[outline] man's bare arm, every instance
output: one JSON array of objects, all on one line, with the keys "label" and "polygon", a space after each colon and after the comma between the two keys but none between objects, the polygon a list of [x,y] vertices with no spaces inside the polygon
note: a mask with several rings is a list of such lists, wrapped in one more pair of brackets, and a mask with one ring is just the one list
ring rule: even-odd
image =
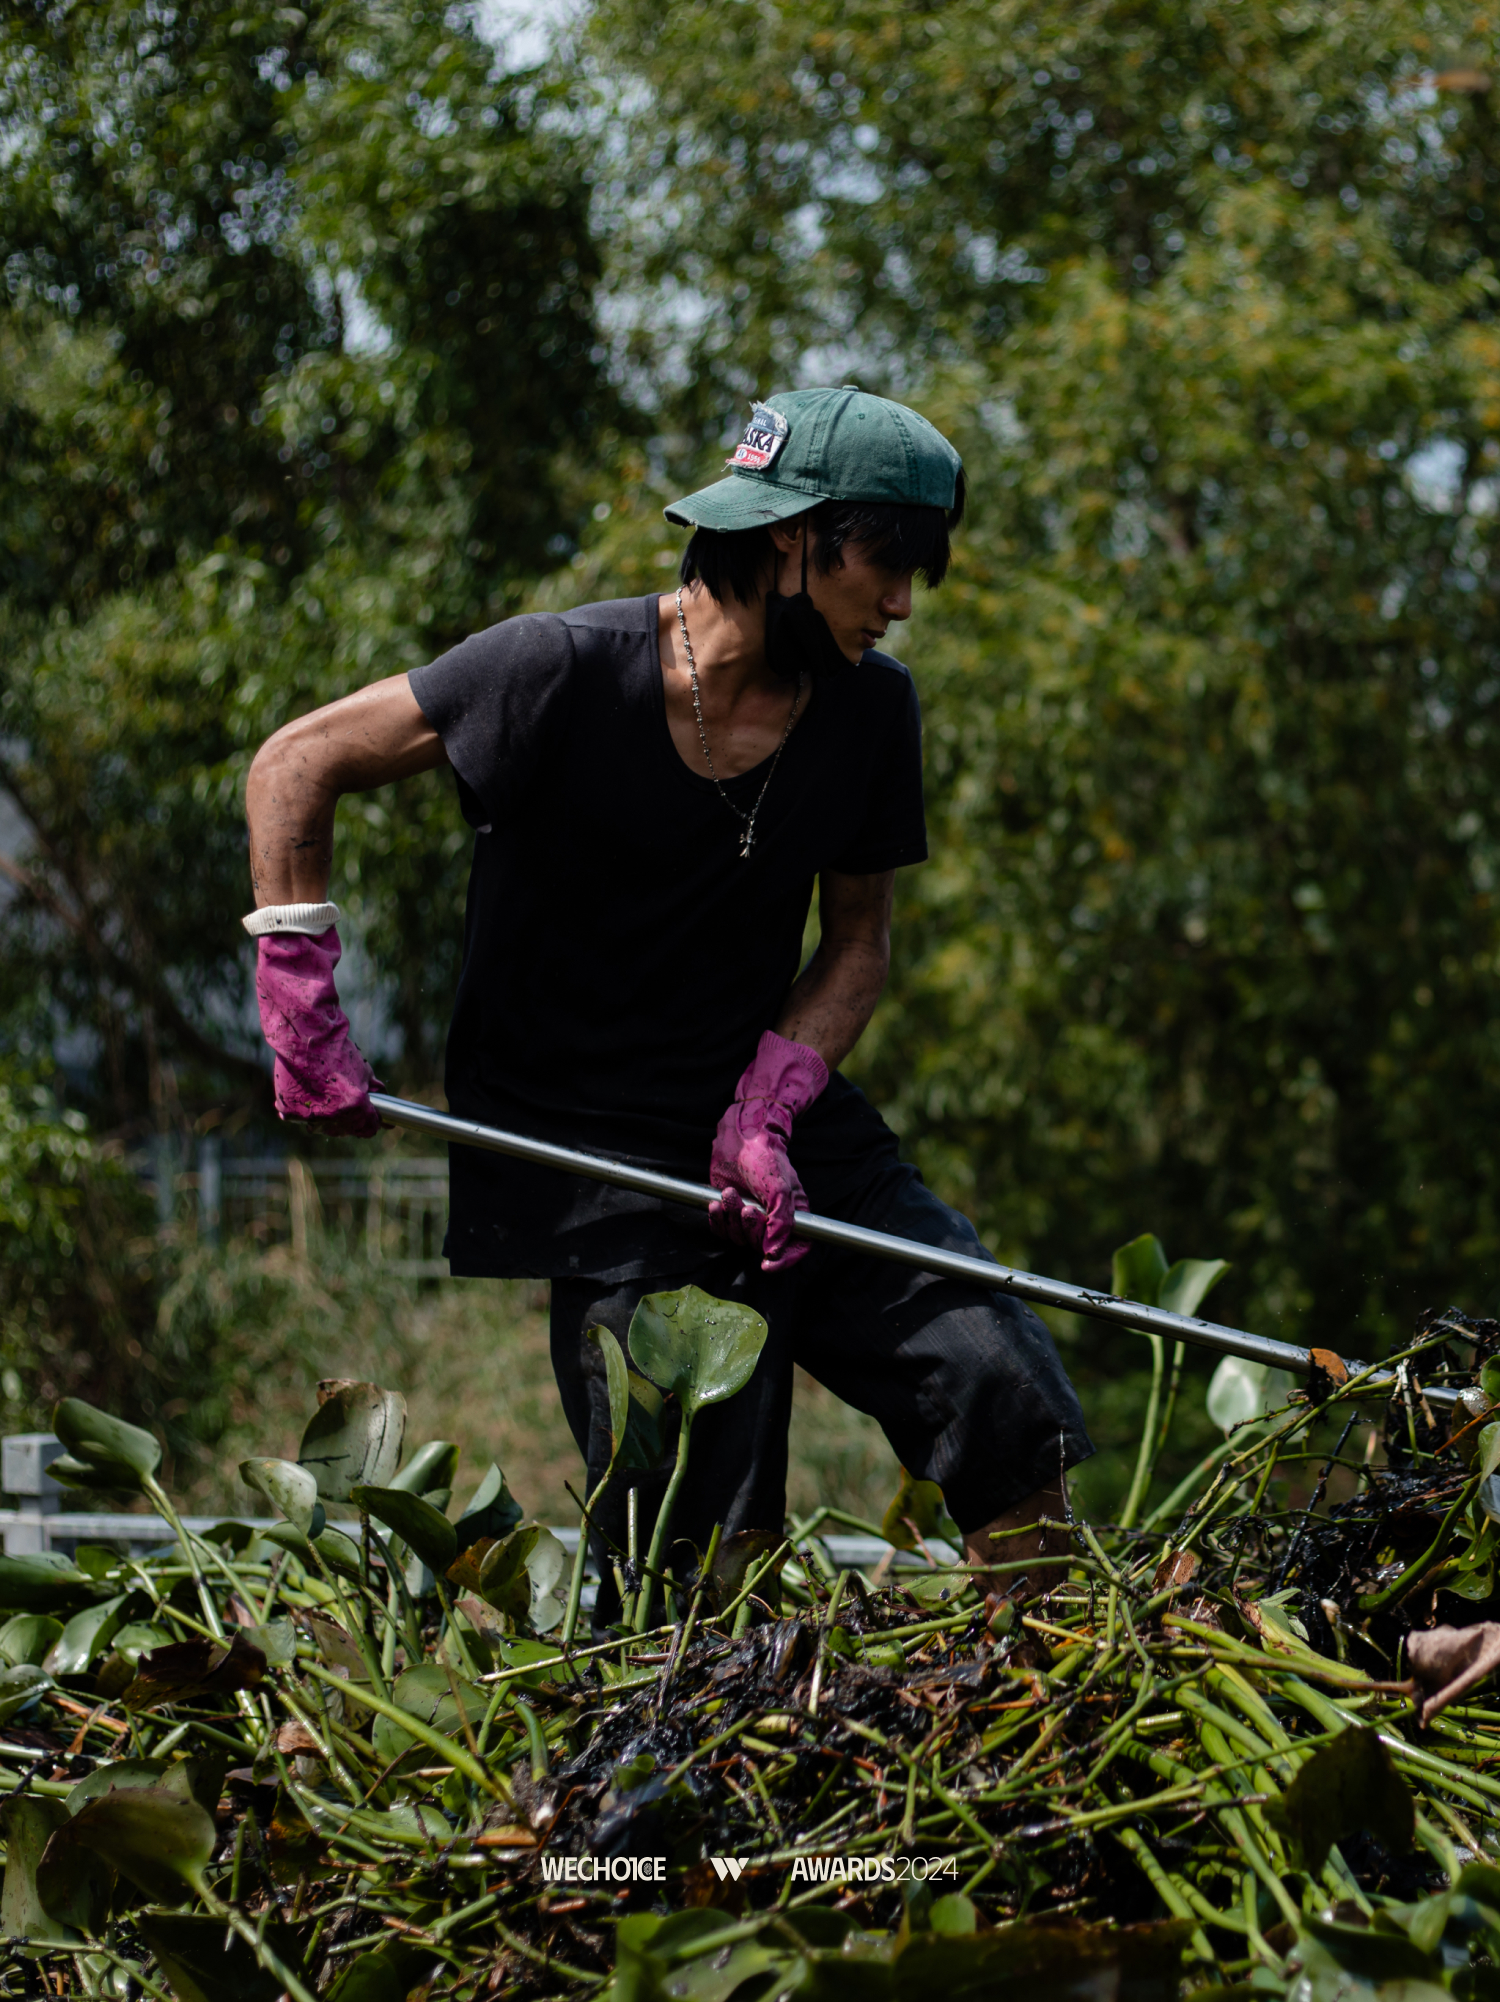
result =
[{"label": "man's bare arm", "polygon": [[820,887],[821,940],[816,953],[792,988],[776,1028],[780,1035],[814,1048],[832,1071],[854,1047],[873,1013],[885,983],[889,967],[894,871],[868,875],[823,874]]},{"label": "man's bare arm", "polygon": [[252,878],[257,905],[324,901],[328,893],[336,806],[342,794],[370,789],[443,764],[447,758],[441,739],[420,710],[404,673],[366,688],[283,726],[258,752],[250,770],[246,794]]}]

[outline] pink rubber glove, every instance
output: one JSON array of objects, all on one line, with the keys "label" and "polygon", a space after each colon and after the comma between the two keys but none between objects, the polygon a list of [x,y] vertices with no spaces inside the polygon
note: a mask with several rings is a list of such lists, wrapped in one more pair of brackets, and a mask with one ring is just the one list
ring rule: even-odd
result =
[{"label": "pink rubber glove", "polygon": [[316,935],[288,932],[259,937],[256,985],[263,1033],[274,1054],[275,1109],[282,1119],[315,1120],[324,1133],[369,1138],[379,1130],[380,1118],[369,1102],[370,1088],[380,1084],[353,1042],[335,989],[334,970],[342,954],[336,926]]},{"label": "pink rubber glove", "polygon": [[[817,1051],[768,1031],[762,1035],[755,1058],[739,1081],[733,1102],[719,1122],[711,1157],[710,1181],[723,1198],[709,1207],[710,1226],[720,1235],[760,1251],[762,1271],[788,1270],[811,1248],[791,1235],[795,1210],[808,1208],[807,1198],[787,1152],[793,1121],[825,1088],[830,1073]],[[747,1197],[767,1211],[764,1217],[751,1217],[744,1212]]]}]

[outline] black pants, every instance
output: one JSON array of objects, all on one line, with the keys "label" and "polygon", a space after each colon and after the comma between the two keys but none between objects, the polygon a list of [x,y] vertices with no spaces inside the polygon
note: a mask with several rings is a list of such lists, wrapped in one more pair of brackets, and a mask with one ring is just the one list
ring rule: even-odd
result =
[{"label": "black pants", "polygon": [[[793,1367],[799,1365],[842,1400],[876,1419],[904,1468],[941,1487],[950,1513],[964,1530],[981,1527],[1092,1452],[1078,1402],[1046,1327],[1024,1304],[1007,1295],[827,1245],[816,1245],[790,1272],[763,1275],[755,1254],[733,1245],[676,1273],[616,1282],[585,1278],[553,1279],[550,1350],[566,1416],[596,1487],[610,1459],[608,1404],[603,1358],[585,1330],[601,1322],[625,1345],[634,1308],[644,1294],[692,1282],[717,1297],[744,1301],[765,1317],[769,1331],[755,1374],[738,1395],[699,1413],[671,1533],[702,1551],[717,1520],[725,1533],[783,1530]],[[912,1169],[891,1162],[841,1214],[849,1221],[973,1256],[988,1257],[969,1222],[935,1198]],[[602,1581],[596,1623],[613,1618],[618,1606],[605,1546],[626,1547],[626,1488],[617,1481],[601,1503],[593,1546]],[[644,1552],[665,1476],[642,1483],[639,1535]]]}]

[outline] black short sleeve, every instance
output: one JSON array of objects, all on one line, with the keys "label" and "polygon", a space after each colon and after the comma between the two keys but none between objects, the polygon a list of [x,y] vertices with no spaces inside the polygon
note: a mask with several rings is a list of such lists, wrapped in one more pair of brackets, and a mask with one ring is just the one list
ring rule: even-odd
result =
[{"label": "black short sleeve", "polygon": [[923,787],[920,707],[913,679],[904,665],[889,656],[871,652],[862,664],[866,671],[878,666],[890,676],[882,692],[891,707],[890,723],[884,735],[884,751],[870,795],[870,806],[855,836],[827,866],[837,874],[873,874],[921,862],[927,858]]},{"label": "black short sleeve", "polygon": [[536,780],[549,745],[564,728],[574,680],[574,649],[571,631],[561,619],[544,613],[519,616],[472,636],[426,666],[410,670],[408,681],[424,715],[440,736],[458,780],[461,805],[468,823],[481,828],[505,821],[515,813]]}]

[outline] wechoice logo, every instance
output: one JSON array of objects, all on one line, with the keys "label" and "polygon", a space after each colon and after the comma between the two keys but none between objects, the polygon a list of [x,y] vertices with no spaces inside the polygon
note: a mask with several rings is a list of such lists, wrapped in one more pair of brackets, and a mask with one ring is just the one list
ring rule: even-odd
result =
[{"label": "wechoice logo", "polygon": [[543,1883],[609,1883],[620,1884],[636,1882],[662,1883],[666,1880],[666,1857],[545,1856],[541,1858]]}]

